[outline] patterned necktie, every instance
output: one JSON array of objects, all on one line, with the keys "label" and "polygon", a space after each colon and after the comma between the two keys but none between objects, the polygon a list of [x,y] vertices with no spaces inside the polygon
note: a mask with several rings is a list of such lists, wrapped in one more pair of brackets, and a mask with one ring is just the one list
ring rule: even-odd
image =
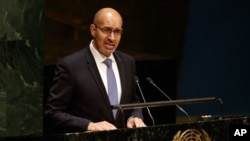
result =
[{"label": "patterned necktie", "polygon": [[[112,67],[112,61],[111,59],[107,59],[103,62],[106,64],[107,68],[107,74],[108,90],[108,94],[111,105],[117,105],[118,103],[118,94],[117,85],[114,73]],[[113,114],[115,118],[117,111],[117,110],[113,110]]]}]

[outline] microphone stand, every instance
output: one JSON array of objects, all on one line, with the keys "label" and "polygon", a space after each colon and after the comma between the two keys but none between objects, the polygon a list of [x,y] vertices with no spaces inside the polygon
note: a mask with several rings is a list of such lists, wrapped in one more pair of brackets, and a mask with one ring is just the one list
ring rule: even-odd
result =
[{"label": "microphone stand", "polygon": [[[113,109],[117,109],[121,110],[122,114],[123,115],[123,111],[125,110],[132,109],[137,109],[141,108],[154,107],[167,106],[181,104],[191,104],[202,103],[213,102],[219,99],[215,98],[216,97],[208,97],[206,98],[200,98],[188,99],[180,100],[164,101],[151,102],[143,103],[136,103],[128,104],[112,105],[111,108]],[[123,121],[125,126],[125,123],[124,116],[123,116]]]},{"label": "microphone stand", "polygon": [[[173,100],[162,90],[156,85],[150,77],[145,78],[149,81],[148,82],[158,89],[161,93],[171,101]],[[191,119],[188,113],[181,107],[177,104],[176,103],[176,107],[181,111],[188,117],[189,121],[191,121]]]},{"label": "microphone stand", "polygon": [[[144,102],[146,103],[146,101],[143,95],[141,88],[139,84],[139,80],[137,78],[136,83],[137,85],[141,95]],[[153,117],[148,107],[146,107],[148,113],[152,121],[152,125],[155,125],[155,122]]]}]

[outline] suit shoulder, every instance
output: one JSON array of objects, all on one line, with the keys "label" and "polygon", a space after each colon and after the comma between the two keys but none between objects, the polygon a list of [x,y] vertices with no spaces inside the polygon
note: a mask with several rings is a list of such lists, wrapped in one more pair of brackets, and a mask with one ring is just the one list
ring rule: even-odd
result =
[{"label": "suit shoulder", "polygon": [[86,53],[87,49],[85,48],[82,49],[77,51],[66,56],[59,60],[59,62],[66,62],[71,63],[79,60],[83,60],[85,55],[86,55]]}]

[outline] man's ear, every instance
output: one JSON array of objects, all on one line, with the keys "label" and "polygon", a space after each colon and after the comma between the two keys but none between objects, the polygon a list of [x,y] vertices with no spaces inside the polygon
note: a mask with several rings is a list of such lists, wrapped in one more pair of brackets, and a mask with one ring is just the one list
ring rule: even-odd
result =
[{"label": "man's ear", "polygon": [[90,27],[90,33],[94,39],[95,36],[96,28],[94,24],[91,24]]}]

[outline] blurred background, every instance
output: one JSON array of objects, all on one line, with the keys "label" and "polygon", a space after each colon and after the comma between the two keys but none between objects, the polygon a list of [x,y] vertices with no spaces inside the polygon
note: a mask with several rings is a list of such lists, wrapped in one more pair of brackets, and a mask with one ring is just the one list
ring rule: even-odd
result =
[{"label": "blurred background", "polygon": [[172,60],[180,58],[184,42],[184,37],[188,12],[189,2],[188,0],[167,1],[159,0],[153,4],[151,1],[135,1],[129,0],[125,1],[103,0],[74,0],[70,1],[66,0],[62,0],[59,2],[56,0],[47,0],[45,3],[45,7],[44,11],[45,15],[45,64],[53,64],[58,61],[59,58],[89,45],[91,38],[89,31],[89,27],[92,22],[95,12],[101,8],[106,7],[112,7],[118,10],[122,15],[124,23],[124,33],[120,45],[119,50],[126,52],[136,58],[136,60],[161,60],[165,59]]}]

